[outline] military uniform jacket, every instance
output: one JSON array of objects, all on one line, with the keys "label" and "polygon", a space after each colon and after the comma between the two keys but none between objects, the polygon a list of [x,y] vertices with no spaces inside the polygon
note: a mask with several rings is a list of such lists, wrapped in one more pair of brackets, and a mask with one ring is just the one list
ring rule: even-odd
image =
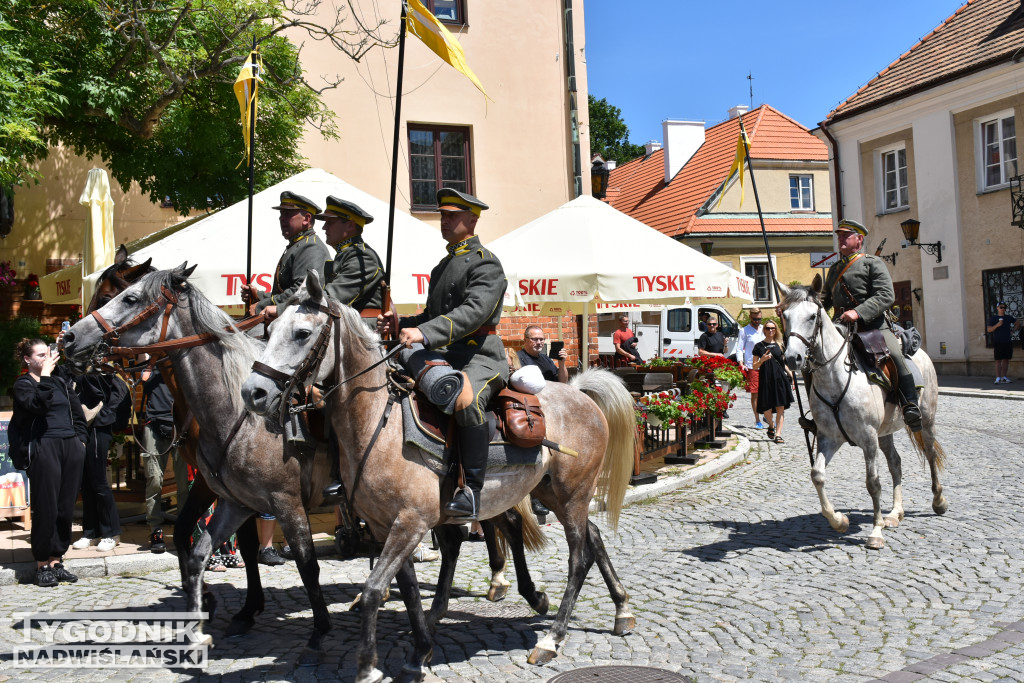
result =
[{"label": "military uniform jacket", "polygon": [[834,308],[834,318],[851,309],[856,310],[861,319],[858,326],[859,330],[880,329],[885,323],[884,313],[895,303],[895,294],[891,278],[882,260],[872,255],[858,253],[842,259],[830,267],[826,279],[822,299],[825,309]]},{"label": "military uniform jacket", "polygon": [[276,267],[271,293],[259,292],[259,301],[254,309],[257,314],[269,305],[281,305],[291,297],[303,282],[308,270],[315,270],[322,281],[324,264],[330,259],[330,252],[324,243],[315,235],[311,228],[291,239]]},{"label": "military uniform jacket", "polygon": [[418,327],[425,337],[428,348],[434,349],[447,348],[447,358],[453,367],[462,370],[469,361],[499,375],[506,381],[508,376],[508,364],[501,338],[497,334],[481,335],[473,334],[482,326],[497,325],[500,320],[507,281],[500,260],[482,246],[477,236],[448,247],[448,255],[432,270],[428,291],[426,310],[418,315],[401,318],[399,328]]},{"label": "military uniform jacket", "polygon": [[361,236],[354,236],[336,246],[335,260],[324,263],[325,290],[331,297],[360,311],[366,308],[382,308],[382,293],[380,285],[384,276],[384,269],[376,252],[364,242]]}]

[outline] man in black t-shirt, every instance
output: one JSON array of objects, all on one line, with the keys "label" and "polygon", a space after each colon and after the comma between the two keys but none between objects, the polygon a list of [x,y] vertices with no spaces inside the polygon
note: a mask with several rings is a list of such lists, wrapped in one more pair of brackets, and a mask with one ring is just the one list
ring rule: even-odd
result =
[{"label": "man in black t-shirt", "polygon": [[706,330],[700,337],[697,342],[698,350],[698,355],[707,356],[724,356],[725,340],[724,335],[718,330],[719,323],[713,318],[709,318],[706,322]]},{"label": "man in black t-shirt", "polygon": [[995,369],[995,384],[1013,382],[1008,376],[1008,362],[1012,358],[1013,350],[1011,336],[1013,331],[1020,329],[1022,323],[1013,316],[1008,314],[1006,302],[998,302],[997,307],[997,313],[989,318],[986,328],[987,332],[991,334],[992,344],[994,349]]},{"label": "man in black t-shirt", "polygon": [[563,345],[558,354],[558,366],[544,353],[546,342],[546,337],[542,329],[535,325],[531,325],[526,328],[524,335],[524,347],[516,353],[521,367],[532,365],[539,367],[545,380],[549,381],[568,382],[568,373],[566,365],[567,353]]}]

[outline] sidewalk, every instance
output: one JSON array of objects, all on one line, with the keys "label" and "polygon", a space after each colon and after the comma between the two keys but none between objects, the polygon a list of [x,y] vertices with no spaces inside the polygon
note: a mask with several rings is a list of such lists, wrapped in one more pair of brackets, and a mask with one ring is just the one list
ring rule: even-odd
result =
[{"label": "sidewalk", "polygon": [[[121,544],[109,553],[98,553],[94,546],[84,550],[69,550],[65,562],[69,569],[81,577],[94,577],[133,574],[176,568],[177,559],[172,547],[171,523],[165,524],[168,552],[153,555],[148,549],[148,525],[132,523],[123,525]],[[624,502],[629,504],[648,499],[679,488],[690,486],[716,475],[742,461],[749,451],[750,443],[742,434],[735,433],[724,450],[705,452],[697,466],[664,466],[657,469],[660,478],[654,484],[630,487]],[[36,568],[29,548],[29,534],[17,520],[0,520],[0,586],[13,584],[21,580],[32,580]],[[1010,384],[994,384],[992,378],[939,375],[940,395],[1017,400],[1024,401],[1024,380],[1017,380]],[[309,515],[318,555],[329,555],[335,552],[333,544],[334,514],[327,511]],[[275,531],[275,544],[279,547],[285,543],[278,526]],[[79,538],[81,527],[75,523],[72,540]],[[591,512],[599,510],[599,504],[591,503]]]}]

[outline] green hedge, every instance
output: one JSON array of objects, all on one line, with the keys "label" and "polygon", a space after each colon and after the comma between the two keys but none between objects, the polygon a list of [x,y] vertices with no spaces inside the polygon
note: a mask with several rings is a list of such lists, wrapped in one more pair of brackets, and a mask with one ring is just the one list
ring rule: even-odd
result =
[{"label": "green hedge", "polygon": [[12,386],[14,381],[22,372],[22,364],[21,359],[15,357],[17,344],[23,339],[40,337],[40,319],[24,317],[4,321],[0,321],[0,395],[7,395]]}]

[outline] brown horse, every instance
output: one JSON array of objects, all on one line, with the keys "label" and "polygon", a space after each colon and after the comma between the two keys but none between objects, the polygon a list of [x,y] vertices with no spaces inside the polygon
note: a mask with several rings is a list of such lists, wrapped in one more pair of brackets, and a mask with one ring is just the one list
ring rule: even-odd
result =
[{"label": "brown horse", "polygon": [[[367,329],[353,309],[326,298],[315,272],[310,272],[290,305],[271,326],[271,337],[259,362],[291,378],[290,384],[327,384],[329,418],[342,450],[342,478],[357,513],[368,522],[375,536],[387,538],[380,558],[364,585],[361,642],[357,652],[358,682],[379,681],[383,675],[376,667],[376,619],[381,599],[392,578],[397,578],[413,629],[414,646],[404,674],[420,679],[433,653],[429,629],[446,614],[451,582],[440,581],[428,618],[423,613],[415,571],[410,556],[423,534],[432,527],[461,521],[443,516],[441,492],[444,475],[431,467],[430,457],[405,444],[401,410],[394,410],[378,337]],[[588,507],[598,487],[615,526],[632,466],[635,431],[632,398],[616,375],[603,370],[587,370],[568,384],[550,383],[539,396],[546,416],[549,438],[576,452],[575,456],[543,449],[539,464],[490,471],[481,496],[481,517],[493,516],[517,503],[532,491],[562,522],[569,549],[569,579],[552,630],[535,646],[529,662],[545,663],[555,656],[585,577],[596,560],[616,607],[615,634],[632,630],[635,620],[629,609],[629,598],[614,571],[596,525],[589,518]],[[263,415],[281,412],[283,384],[254,372],[241,388],[248,408]],[[453,568],[458,549],[446,545],[443,549]]]}]

